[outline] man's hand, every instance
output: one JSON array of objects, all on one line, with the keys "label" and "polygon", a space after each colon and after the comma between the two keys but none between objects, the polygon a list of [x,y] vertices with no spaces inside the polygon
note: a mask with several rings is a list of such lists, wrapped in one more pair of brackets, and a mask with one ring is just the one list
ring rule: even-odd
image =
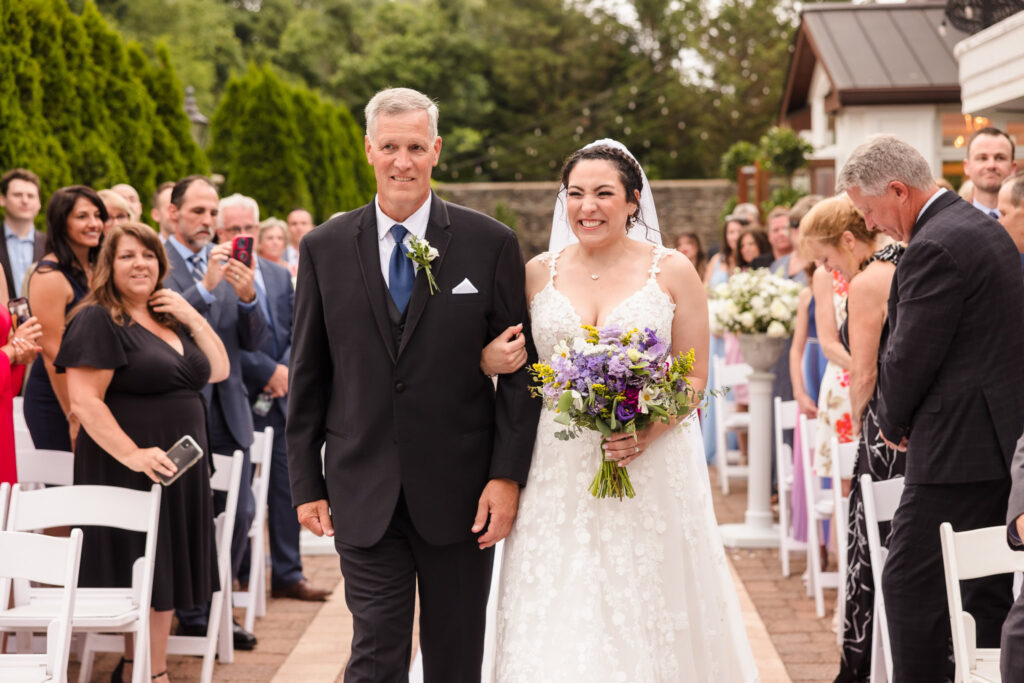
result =
[{"label": "man's hand", "polygon": [[906,452],[908,442],[907,437],[903,437],[898,445],[893,443],[880,432],[879,433],[885,444],[890,448],[902,452]]},{"label": "man's hand", "polygon": [[319,537],[324,536],[333,537],[334,531],[329,512],[328,500],[320,499],[298,505],[296,510],[299,523]]},{"label": "man's hand", "polygon": [[288,367],[284,365],[278,364],[263,390],[269,393],[274,398],[281,398],[288,394]]},{"label": "man's hand", "polygon": [[1024,515],[1021,515],[1016,519],[1015,524],[1018,537],[1022,541],[1021,545],[1024,545]]},{"label": "man's hand", "polygon": [[477,512],[472,529],[472,533],[479,533],[486,527],[486,531],[478,539],[480,549],[489,548],[509,534],[517,512],[519,495],[519,484],[511,479],[492,479],[487,484],[480,497]]},{"label": "man's hand", "polygon": [[481,369],[484,374],[490,376],[501,374],[510,374],[516,371],[524,365],[527,359],[526,342],[525,337],[522,332],[524,326],[520,323],[509,327],[483,349],[481,356]]}]

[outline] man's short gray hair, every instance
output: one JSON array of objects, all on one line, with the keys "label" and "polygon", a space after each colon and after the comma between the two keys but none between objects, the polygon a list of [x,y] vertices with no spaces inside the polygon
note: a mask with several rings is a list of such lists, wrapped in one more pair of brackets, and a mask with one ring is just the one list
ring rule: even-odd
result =
[{"label": "man's short gray hair", "polygon": [[218,227],[223,228],[223,212],[226,208],[243,207],[250,209],[254,217],[254,223],[259,222],[259,209],[258,204],[255,199],[238,193],[235,193],[227,197],[221,199],[219,203],[219,209],[217,217],[217,223]]},{"label": "man's short gray hair", "polygon": [[853,150],[840,172],[836,185],[836,193],[844,192],[854,187],[859,188],[862,193],[872,196],[882,196],[891,182],[898,181],[906,185],[923,191],[932,188],[935,183],[928,163],[919,152],[903,140],[890,135],[873,136]]},{"label": "man's short gray hair", "polygon": [[1010,200],[1013,207],[1020,208],[1024,203],[1024,169],[1015,172],[1003,180],[1002,185],[1004,186],[1012,183],[1012,187],[1010,191]]},{"label": "man's short gray hair", "polygon": [[287,223],[279,218],[271,217],[259,223],[258,236],[258,240],[262,241],[264,234],[269,231],[276,228],[281,230],[287,245],[290,242]]},{"label": "man's short gray hair", "polygon": [[438,108],[434,101],[422,93],[411,88],[389,88],[378,92],[365,107],[366,129],[366,134],[372,140],[376,131],[376,123],[379,115],[395,115],[413,111],[425,111],[428,116],[429,135],[432,141],[437,137],[438,123]]}]

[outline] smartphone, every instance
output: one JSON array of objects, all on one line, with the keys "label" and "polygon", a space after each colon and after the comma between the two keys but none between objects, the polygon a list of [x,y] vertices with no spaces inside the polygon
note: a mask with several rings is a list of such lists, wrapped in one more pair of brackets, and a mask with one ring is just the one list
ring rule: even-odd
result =
[{"label": "smartphone", "polygon": [[253,237],[248,235],[240,235],[233,238],[232,249],[232,258],[233,258],[243,263],[250,268],[252,267],[252,259]]},{"label": "smartphone", "polygon": [[10,313],[13,325],[15,329],[25,322],[31,315],[30,307],[27,298],[23,297],[19,297],[8,301],[8,309]]},{"label": "smartphone", "polygon": [[202,458],[203,454],[202,450],[191,436],[185,435],[166,452],[166,456],[176,465],[177,469],[174,475],[167,477],[158,473],[158,478],[165,487],[174,483],[181,475]]}]

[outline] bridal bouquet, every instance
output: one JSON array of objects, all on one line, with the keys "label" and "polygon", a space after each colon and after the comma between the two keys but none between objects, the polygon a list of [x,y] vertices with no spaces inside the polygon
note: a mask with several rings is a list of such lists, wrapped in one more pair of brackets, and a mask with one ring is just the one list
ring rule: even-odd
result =
[{"label": "bridal bouquet", "polygon": [[787,337],[791,335],[795,321],[799,294],[802,288],[800,284],[792,280],[772,274],[767,268],[733,272],[728,281],[712,289],[709,304],[712,331],[717,334],[727,331],[740,334],[765,334],[770,337]]},{"label": "bridal bouquet", "polygon": [[[530,387],[533,394],[542,398],[546,407],[556,412],[555,421],[567,427],[555,434],[561,440],[574,439],[586,430],[600,432],[606,439],[616,433],[636,433],[657,420],[667,423],[672,418],[688,415],[701,399],[701,393],[691,387],[688,376],[693,370],[694,350],[672,357],[670,347],[649,328],[625,330],[615,326],[600,328],[584,325],[585,337],[574,337],[559,342],[550,361],[534,363],[529,374],[539,383]],[[598,498],[636,496],[626,469],[604,458],[589,488],[592,495]]]}]

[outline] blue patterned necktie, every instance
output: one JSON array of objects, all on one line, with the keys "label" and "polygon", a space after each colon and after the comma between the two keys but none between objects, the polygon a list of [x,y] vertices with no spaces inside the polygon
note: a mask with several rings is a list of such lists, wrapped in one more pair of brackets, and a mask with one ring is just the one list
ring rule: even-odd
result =
[{"label": "blue patterned necktie", "polygon": [[407,250],[403,241],[409,230],[397,223],[390,230],[396,244],[391,256],[389,268],[389,287],[391,296],[400,313],[404,313],[411,295],[415,278],[415,268],[413,262],[406,256]]},{"label": "blue patterned necktie", "polygon": [[205,264],[200,255],[197,253],[191,256],[187,259],[190,264],[193,278],[197,281],[201,281],[203,279],[205,272]]}]

